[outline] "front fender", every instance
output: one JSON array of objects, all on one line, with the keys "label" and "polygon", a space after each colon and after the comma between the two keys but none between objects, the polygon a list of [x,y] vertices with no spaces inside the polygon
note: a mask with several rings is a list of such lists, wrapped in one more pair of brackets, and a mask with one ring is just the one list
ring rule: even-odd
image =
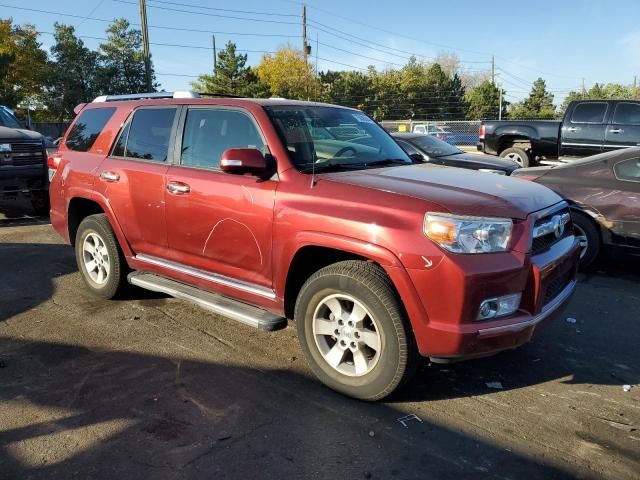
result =
[{"label": "front fender", "polygon": [[[428,318],[415,288],[405,268],[398,257],[392,252],[382,246],[351,237],[323,232],[309,231],[303,231],[298,233],[286,243],[282,252],[284,261],[279,263],[282,268],[274,274],[274,286],[279,298],[284,298],[287,275],[294,257],[300,249],[311,246],[329,248],[354,254],[363,257],[380,265],[388,275],[397,291],[415,334],[428,322]],[[278,261],[273,264],[278,265]]]}]

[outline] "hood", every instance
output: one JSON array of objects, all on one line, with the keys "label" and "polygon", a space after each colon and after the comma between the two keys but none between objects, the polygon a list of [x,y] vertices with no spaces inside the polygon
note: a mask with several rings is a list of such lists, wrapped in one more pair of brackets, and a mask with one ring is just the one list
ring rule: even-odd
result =
[{"label": "hood", "polygon": [[0,126],[0,143],[5,143],[25,141],[42,141],[43,136],[40,133],[29,130],[23,129],[17,129]]},{"label": "hood", "polygon": [[481,173],[471,170],[422,164],[346,172],[327,173],[318,175],[318,179],[325,179],[333,181],[421,199],[439,205],[439,210],[461,215],[474,215],[525,219],[529,214],[560,202],[562,198],[549,189],[536,183],[504,176]]},{"label": "hood", "polygon": [[467,162],[477,164],[479,168],[491,168],[511,172],[519,168],[519,165],[512,161],[506,160],[496,157],[488,155],[471,153],[459,153],[461,154],[449,155],[435,158],[442,158]]}]

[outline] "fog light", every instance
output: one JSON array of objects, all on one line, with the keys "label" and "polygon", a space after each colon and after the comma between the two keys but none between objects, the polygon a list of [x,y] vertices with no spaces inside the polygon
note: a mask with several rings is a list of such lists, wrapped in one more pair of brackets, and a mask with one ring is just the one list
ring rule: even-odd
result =
[{"label": "fog light", "polygon": [[477,320],[485,320],[507,316],[512,314],[518,310],[521,299],[521,293],[518,293],[484,300],[480,305]]}]

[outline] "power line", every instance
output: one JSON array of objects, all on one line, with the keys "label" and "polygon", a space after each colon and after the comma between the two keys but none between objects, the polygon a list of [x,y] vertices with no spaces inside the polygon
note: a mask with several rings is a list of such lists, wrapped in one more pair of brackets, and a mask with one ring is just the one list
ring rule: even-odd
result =
[{"label": "power line", "polygon": [[76,29],[80,27],[99,7],[103,4],[105,0],[100,0],[95,6],[89,13],[86,17],[81,20],[75,27]]},{"label": "power line", "polygon": [[[154,25],[148,24],[149,28],[153,28],[198,33],[216,34],[225,35],[270,37],[298,38],[298,35],[271,34],[247,32],[227,32],[202,29],[185,28],[159,25]],[[0,6],[13,9],[32,12],[71,18],[101,22],[111,24],[115,20],[102,18],[64,13],[40,9],[13,6],[0,3]],[[130,25],[140,27],[140,23],[131,22]]]},{"label": "power line", "polygon": [[[153,8],[159,10],[199,15],[214,17],[256,22],[278,24],[299,25],[299,22],[295,22],[280,20],[271,20],[248,17],[242,17],[220,14],[201,12],[190,10],[181,9],[162,6],[149,5],[149,8]],[[127,0],[113,0],[114,2],[133,5],[137,3]]]},{"label": "power line", "polygon": [[[311,25],[316,29],[350,42],[355,43],[353,39],[373,45],[388,50],[393,51],[407,55],[422,58],[434,60],[436,57],[424,55],[418,53],[386,46],[386,45],[369,40],[365,38],[354,35],[313,20],[308,20]],[[460,60],[461,63],[490,63],[487,61],[474,61]],[[368,45],[363,45],[369,48],[380,51],[389,55],[393,55],[391,53],[371,47]]]},{"label": "power line", "polygon": [[[394,31],[387,30],[378,26],[374,26],[353,18],[340,15],[332,11],[315,6],[308,5],[308,8],[314,10],[328,14],[333,18],[339,18],[368,28],[376,31],[377,32],[384,32],[395,36],[430,45],[454,51],[462,51],[482,55],[490,55],[489,53],[476,51],[467,49],[457,48],[441,44],[429,42],[402,34]],[[290,3],[299,3],[292,0],[281,0]]]},{"label": "power line", "polygon": [[163,0],[148,0],[154,3],[166,4],[185,7],[202,9],[214,11],[219,11],[233,13],[251,14],[258,15],[272,16],[295,17],[300,17],[296,14],[276,13],[272,12],[239,10],[205,6],[193,4],[176,2],[169,1]]}]

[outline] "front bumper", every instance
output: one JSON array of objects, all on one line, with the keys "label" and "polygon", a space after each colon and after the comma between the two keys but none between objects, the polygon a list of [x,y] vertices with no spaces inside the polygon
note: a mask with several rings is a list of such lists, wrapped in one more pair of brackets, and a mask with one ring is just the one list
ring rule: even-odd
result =
[{"label": "front bumper", "polygon": [[14,195],[20,193],[28,193],[47,190],[48,186],[46,171],[40,164],[35,166],[4,166],[0,167],[0,195]]},{"label": "front bumper", "polygon": [[[414,331],[420,353],[424,356],[450,360],[480,357],[519,347],[529,341],[538,325],[562,311],[575,289],[579,253],[578,242],[571,236],[559,242],[543,254],[532,257],[528,254],[519,259],[511,254],[493,258],[481,268],[478,258],[462,257],[445,259],[438,268],[441,272],[410,270],[409,274],[428,317],[424,323],[417,325],[413,322]],[[522,292],[522,302],[518,312],[508,317],[486,321],[475,320],[480,302],[485,298]],[[439,274],[440,282],[433,282],[428,277],[433,274]]]}]

